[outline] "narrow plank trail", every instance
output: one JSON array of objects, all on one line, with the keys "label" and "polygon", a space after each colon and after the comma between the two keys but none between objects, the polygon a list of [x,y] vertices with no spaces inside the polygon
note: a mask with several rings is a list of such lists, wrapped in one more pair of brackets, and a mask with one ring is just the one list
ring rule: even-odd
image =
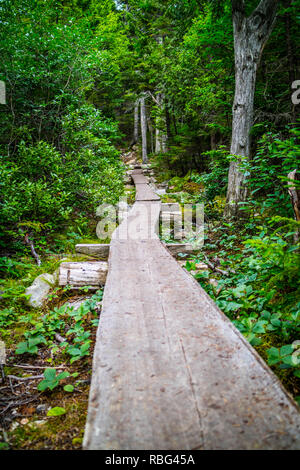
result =
[{"label": "narrow plank trail", "polygon": [[156,233],[161,204],[160,199],[148,184],[142,170],[135,169],[132,176],[136,186],[136,201],[128,216],[115,231],[110,244],[109,265],[94,355],[92,380],[84,443],[84,449],[144,449],[148,450],[241,449],[300,449],[300,416],[298,407],[272,372],[245,339],[192,277],[181,267],[160,241]]}]

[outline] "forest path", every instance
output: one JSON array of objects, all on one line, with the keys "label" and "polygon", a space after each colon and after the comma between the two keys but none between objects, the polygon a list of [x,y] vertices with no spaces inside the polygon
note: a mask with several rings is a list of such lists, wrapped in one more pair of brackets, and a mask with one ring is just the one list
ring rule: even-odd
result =
[{"label": "forest path", "polygon": [[212,449],[300,449],[300,415],[297,406],[276,377],[255,351],[193,278],[181,268],[160,241],[156,233],[160,210],[159,198],[148,184],[142,170],[135,170],[132,176],[136,185],[136,201],[127,217],[113,234],[110,247],[108,274],[94,355],[88,414],[84,439],[84,449],[144,450]]}]

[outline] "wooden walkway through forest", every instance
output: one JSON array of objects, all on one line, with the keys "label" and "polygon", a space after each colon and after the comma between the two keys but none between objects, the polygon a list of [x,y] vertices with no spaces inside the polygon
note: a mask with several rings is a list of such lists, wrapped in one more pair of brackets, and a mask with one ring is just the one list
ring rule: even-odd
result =
[{"label": "wooden walkway through forest", "polygon": [[[300,449],[300,416],[298,407],[260,357],[193,278],[174,259],[160,241],[156,233],[160,210],[160,200],[148,184],[141,170],[135,170],[133,177],[136,187],[136,200],[127,219],[114,232],[110,246],[109,267],[94,355],[88,415],[84,440],[84,449],[158,450],[231,449]],[[125,239],[127,225],[134,227]]]}]

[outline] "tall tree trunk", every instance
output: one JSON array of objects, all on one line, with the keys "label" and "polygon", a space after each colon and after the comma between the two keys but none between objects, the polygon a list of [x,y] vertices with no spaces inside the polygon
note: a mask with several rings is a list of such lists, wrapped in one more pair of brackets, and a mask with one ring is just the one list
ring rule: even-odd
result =
[{"label": "tall tree trunk", "polygon": [[147,144],[147,126],[146,111],[145,100],[145,96],[141,96],[143,97],[140,100],[141,120],[141,124],[142,144],[142,160],[144,164],[148,163]]},{"label": "tall tree trunk", "polygon": [[[292,41],[291,36],[291,16],[289,11],[286,11],[285,16],[285,31],[287,51],[287,56],[289,71],[289,78],[290,86],[294,82],[296,78],[295,73],[295,61],[294,57]],[[291,103],[292,111],[292,119],[293,123],[296,123],[296,108],[295,104]],[[284,6],[288,9],[291,5],[291,0],[284,0]]]},{"label": "tall tree trunk", "polygon": [[165,111],[165,117],[166,127],[167,141],[171,141],[170,140],[172,136],[171,129],[171,119],[168,106],[166,104]]},{"label": "tall tree trunk", "polygon": [[[300,223],[300,193],[299,184],[300,178],[300,174],[295,168],[295,170],[289,173],[288,176],[289,180],[290,180],[288,184],[288,191],[290,196],[291,202],[294,212],[295,220]],[[300,238],[300,230],[298,229],[294,236],[295,243],[299,243],[298,242]],[[294,185],[293,181],[295,181]],[[298,187],[297,185],[298,182]]]},{"label": "tall tree trunk", "polygon": [[139,106],[140,100],[138,99],[136,99],[134,106],[134,126],[132,139],[130,144],[129,147],[131,147],[136,144],[137,144],[139,137]]},{"label": "tall tree trunk", "polygon": [[153,131],[154,131],[151,120],[150,116],[148,114],[147,119],[147,123],[150,136],[150,145],[151,153],[154,153],[154,146]]},{"label": "tall tree trunk", "polygon": [[216,135],[214,131],[210,136],[210,142],[211,150],[216,150],[217,146],[216,141]]},{"label": "tall tree trunk", "polygon": [[138,98],[135,102],[134,109],[134,130],[133,139],[134,143],[136,143],[138,142],[139,132],[139,100]]},{"label": "tall tree trunk", "polygon": [[156,128],[155,129],[155,153],[160,153],[161,151],[161,146],[160,131],[158,121],[158,117],[156,117],[155,124]]},{"label": "tall tree trunk", "polygon": [[166,119],[165,106],[165,97],[164,93],[158,93],[156,97],[156,101],[158,109],[158,113],[156,117],[156,131],[155,154],[160,152],[165,153],[167,150],[167,133],[166,135],[167,129]]},{"label": "tall tree trunk", "polygon": [[[159,115],[157,115],[155,119],[155,153],[160,153],[161,151],[161,139],[160,120]],[[156,96],[156,98],[158,110],[160,110],[161,104],[161,95],[159,92]]]},{"label": "tall tree trunk", "polygon": [[261,0],[258,6],[249,17],[245,17],[245,0],[232,0],[232,6],[234,37],[235,63],[235,94],[233,106],[231,154],[238,157],[230,163],[228,178],[228,187],[226,204],[224,214],[226,217],[239,215],[239,203],[245,201],[247,194],[247,189],[244,183],[245,179],[245,175],[240,168],[241,161],[250,157],[250,132],[253,122],[253,111],[256,76],[257,70],[262,52],[270,34],[274,23],[278,0]]}]

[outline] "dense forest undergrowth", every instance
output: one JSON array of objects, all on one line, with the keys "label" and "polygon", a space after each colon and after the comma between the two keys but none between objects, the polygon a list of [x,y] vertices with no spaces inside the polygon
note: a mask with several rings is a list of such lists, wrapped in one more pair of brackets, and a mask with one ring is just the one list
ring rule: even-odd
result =
[{"label": "dense forest undergrowth", "polygon": [[[205,205],[205,240],[203,248],[193,256],[181,255],[182,263],[267,362],[291,394],[299,401],[300,393],[300,296],[299,221],[295,215],[288,190],[288,174],[298,169],[300,132],[297,117],[299,105],[291,101],[292,84],[300,75],[296,45],[299,41],[299,1],[279,1],[275,25],[261,56],[256,79],[250,155],[235,155],[230,148],[232,127],[232,106],[235,91],[234,32],[232,25],[232,2],[186,0],[182,1],[131,0],[122,2],[89,0],[10,0],[0,3],[0,47],[1,53],[0,78],[6,85],[6,104],[0,104],[0,273],[0,335],[6,349],[6,365],[1,365],[0,398],[0,448],[49,449],[75,449],[81,447],[86,414],[92,356],[103,290],[88,296],[88,288],[76,293],[69,287],[53,286],[46,302],[39,308],[29,307],[25,292],[37,276],[45,272],[55,274],[62,259],[83,260],[87,258],[75,254],[75,243],[97,243],[95,210],[103,203],[115,204],[127,193],[124,182],[125,166],[119,155],[136,147],[141,162],[149,161],[157,182],[167,189],[161,201]],[[236,162],[244,179],[245,196],[238,201],[236,214],[228,216],[225,209],[230,165]],[[248,16],[260,1],[247,1],[245,7]],[[84,300],[77,311],[66,302]]]}]

